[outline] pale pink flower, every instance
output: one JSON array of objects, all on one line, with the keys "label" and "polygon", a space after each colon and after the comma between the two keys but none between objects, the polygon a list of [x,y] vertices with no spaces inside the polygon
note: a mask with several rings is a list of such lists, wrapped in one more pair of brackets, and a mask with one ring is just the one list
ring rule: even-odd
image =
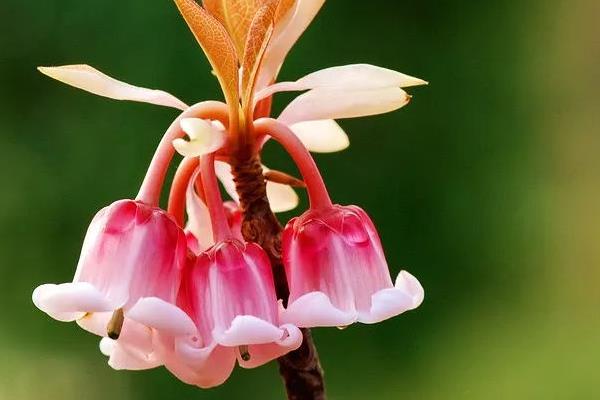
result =
[{"label": "pale pink flower", "polygon": [[[44,284],[35,289],[32,296],[35,305],[55,319],[66,322],[75,321],[83,328],[97,335],[118,337],[121,344],[134,348],[136,353],[142,354],[148,368],[160,363],[154,358],[150,330],[143,326],[132,317],[138,312],[140,303],[143,299],[152,297],[164,302],[174,302],[181,277],[181,272],[188,259],[185,235],[172,218],[160,209],[132,200],[121,200],[99,211],[91,223],[85,238],[80,258],[73,282],[60,284]],[[115,359],[110,362],[116,368],[122,367]],[[172,326],[173,331],[178,332],[178,326]]]},{"label": "pale pink flower", "polygon": [[287,308],[282,311],[282,320],[303,327],[330,326],[345,326],[355,322],[376,323],[415,308],[421,304],[424,295],[423,289],[417,279],[404,270],[399,274],[394,285],[391,280],[387,264],[376,229],[367,214],[357,206],[335,206],[321,210],[310,210],[301,216],[293,219],[286,226],[283,236],[283,255],[290,292]]}]

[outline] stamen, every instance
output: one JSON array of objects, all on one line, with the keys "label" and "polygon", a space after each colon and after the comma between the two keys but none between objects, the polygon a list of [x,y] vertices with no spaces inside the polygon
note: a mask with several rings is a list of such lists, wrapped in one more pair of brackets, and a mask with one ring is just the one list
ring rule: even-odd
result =
[{"label": "stamen", "polygon": [[243,346],[239,346],[239,350],[241,358],[245,361],[249,361],[251,358],[251,354],[250,356],[248,345],[241,345]]},{"label": "stamen", "polygon": [[107,334],[110,339],[117,340],[120,336],[124,321],[124,313],[122,308],[118,308],[113,314],[107,326]]},{"label": "stamen", "polygon": [[338,326],[337,329],[341,331],[347,329],[349,325],[345,325],[347,326]]}]

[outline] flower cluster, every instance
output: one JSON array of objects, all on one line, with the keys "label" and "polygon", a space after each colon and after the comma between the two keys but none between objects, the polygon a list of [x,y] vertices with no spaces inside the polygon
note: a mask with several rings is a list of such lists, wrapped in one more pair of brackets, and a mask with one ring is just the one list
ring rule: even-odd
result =
[{"label": "flower cluster", "polygon": [[[75,321],[84,329],[101,337],[100,347],[114,369],[140,370],[163,366],[184,382],[202,387],[218,386],[228,378],[237,363],[244,368],[255,368],[298,348],[304,339],[300,328],[346,326],[356,322],[376,323],[417,307],[423,300],[423,288],[413,276],[403,270],[393,284],[377,232],[368,215],[360,207],[333,205],[310,151],[329,152],[347,148],[349,138],[334,120],[389,112],[406,105],[411,97],[401,88],[426,83],[422,80],[386,69],[364,64],[327,68],[292,82],[273,83],[288,52],[319,10],[325,0],[205,0],[201,6],[193,0],[174,0],[208,58],[224,92],[226,103],[210,101],[189,106],[166,92],[135,87],[109,77],[86,65],[39,68],[44,74],[71,85],[113,99],[139,101],[177,108],[183,111],[166,132],[157,149],[136,199],[120,200],[99,211],[88,228],[73,282],[41,285],[33,292],[34,305],[59,321]],[[269,254],[258,244],[246,241],[241,229],[244,217],[231,167],[243,153],[258,158],[265,142],[271,138],[279,142],[295,161],[303,180],[264,168],[268,199],[274,212],[291,210],[299,203],[292,186],[306,187],[311,207],[302,215],[288,222],[282,234],[283,264],[290,297],[278,300]],[[276,119],[269,118],[272,95],[284,91],[303,91]],[[168,168],[176,152],[184,156],[171,185],[168,206],[160,209],[159,201]],[[222,201],[219,180],[233,201]]]}]

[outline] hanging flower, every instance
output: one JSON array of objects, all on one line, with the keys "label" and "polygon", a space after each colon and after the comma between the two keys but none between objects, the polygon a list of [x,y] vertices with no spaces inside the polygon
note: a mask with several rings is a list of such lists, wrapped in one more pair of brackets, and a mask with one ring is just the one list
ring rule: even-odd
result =
[{"label": "hanging flower", "polygon": [[309,195],[310,209],[301,216],[290,221],[283,232],[283,258],[290,294],[286,307],[281,312],[282,321],[302,327],[333,326],[345,326],[355,322],[376,323],[420,306],[425,293],[416,278],[404,271],[398,276],[395,287],[392,283],[379,238],[373,223],[364,211],[358,207],[333,205],[315,162],[299,140],[286,125],[272,119],[261,119],[254,125],[257,132],[268,134],[281,143],[295,161],[304,178]]},{"label": "hanging flower", "polygon": [[199,256],[195,266],[188,268],[185,275],[178,303],[195,322],[205,336],[212,336],[218,345],[229,347],[241,366],[249,368],[259,366],[297,348],[303,339],[298,327],[291,325],[278,325],[277,302],[270,262],[267,255],[257,244],[244,243],[234,239],[220,242]]},{"label": "hanging flower", "polygon": [[[35,305],[55,319],[66,322],[75,321],[83,328],[97,335],[118,339],[127,351],[137,352],[145,363],[140,363],[140,367],[154,367],[161,362],[154,357],[150,331],[132,317],[139,311],[139,302],[148,297],[161,299],[166,302],[174,302],[180,282],[182,269],[188,261],[185,235],[175,222],[162,210],[131,200],[121,200],[103,209],[95,216],[88,229],[73,282],[60,284],[44,284],[35,289],[32,297]],[[112,364],[118,368],[120,363],[113,359]],[[122,360],[125,355],[118,355]]]},{"label": "hanging flower", "polygon": [[304,327],[327,326],[346,326],[355,322],[376,323],[418,307],[424,298],[423,289],[417,280],[406,271],[401,272],[393,285],[378,235],[372,222],[363,210],[355,206],[336,206],[322,210],[310,210],[301,216],[290,221],[284,230],[283,239],[284,263],[290,289],[288,304],[282,315],[282,320]]}]

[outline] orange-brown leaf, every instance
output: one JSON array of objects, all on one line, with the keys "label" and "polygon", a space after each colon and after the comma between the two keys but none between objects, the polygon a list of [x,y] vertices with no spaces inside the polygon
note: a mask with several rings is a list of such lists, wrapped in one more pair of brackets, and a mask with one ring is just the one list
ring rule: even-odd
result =
[{"label": "orange-brown leaf", "polygon": [[251,107],[253,90],[259,68],[266,49],[273,32],[275,15],[279,1],[277,0],[270,0],[258,10],[251,24],[245,45],[245,50],[243,58],[243,62],[242,89],[243,93],[242,102],[245,107]]},{"label": "orange-brown leaf", "polygon": [[239,99],[238,86],[239,79],[238,72],[238,59],[235,49],[227,32],[221,23],[211,15],[193,0],[175,0],[176,4],[195,37],[205,53],[215,72],[220,83],[226,99],[233,113],[237,113]]},{"label": "orange-brown leaf", "polygon": [[286,16],[286,15],[293,7],[298,0],[280,0],[279,3],[276,13],[275,17],[275,21],[276,23]]},{"label": "orange-brown leaf", "polygon": [[203,3],[206,9],[223,24],[231,37],[239,55],[244,54],[244,47],[249,29],[254,18],[261,6],[265,4],[265,0],[204,0]]}]

